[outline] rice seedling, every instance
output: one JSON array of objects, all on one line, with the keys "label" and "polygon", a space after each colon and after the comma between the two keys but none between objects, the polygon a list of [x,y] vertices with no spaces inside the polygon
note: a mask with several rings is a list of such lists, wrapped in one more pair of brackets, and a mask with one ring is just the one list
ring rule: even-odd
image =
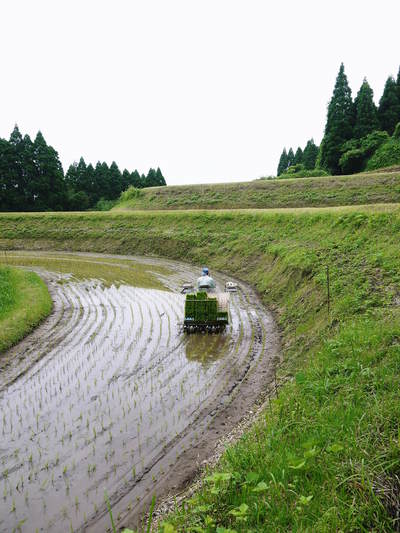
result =
[{"label": "rice seedling", "polygon": [[[148,308],[146,292],[135,291],[135,298],[139,298],[140,306],[132,303],[132,293],[130,288],[83,290],[78,283],[72,281],[70,295],[77,305],[66,307],[80,325],[79,336],[75,340],[71,329],[70,342],[75,346],[71,350],[59,349],[56,342],[48,342],[57,353],[58,365],[47,365],[30,390],[31,400],[24,392],[9,416],[3,408],[2,417],[7,419],[7,432],[12,424],[14,435],[16,426],[23,424],[28,411],[34,411],[32,437],[34,443],[40,442],[36,431],[41,431],[43,445],[34,448],[33,458],[44,456],[44,470],[51,473],[52,483],[41,478],[36,482],[44,486],[43,494],[56,483],[60,474],[66,480],[66,493],[71,489],[75,497],[82,498],[87,488],[82,481],[81,471],[87,470],[87,480],[94,479],[93,458],[97,448],[100,452],[96,462],[96,475],[108,480],[107,463],[111,465],[111,475],[124,487],[128,487],[130,482],[123,472],[130,471],[132,480],[137,478],[136,468],[142,473],[151,459],[153,443],[156,451],[163,448],[174,436],[182,431],[188,422],[185,414],[193,411],[187,384],[195,384],[191,392],[194,396],[210,376],[201,376],[188,382],[189,376],[197,375],[197,365],[173,355],[165,365],[166,356],[157,352],[157,345],[168,337],[168,324],[171,329],[176,316],[170,301],[157,293],[153,309]],[[91,320],[86,305],[79,305],[88,295],[92,300],[95,320],[104,320],[104,327]],[[125,293],[130,299],[130,315],[120,310],[118,299]],[[125,339],[114,328],[119,324],[129,324],[133,337]],[[118,365],[123,365],[124,371],[134,377],[126,382],[121,379]],[[161,326],[156,328],[156,318],[166,311],[168,320],[161,319]],[[183,402],[181,406],[176,398],[176,391],[180,392]],[[109,297],[111,304],[102,307],[100,302],[105,302]],[[153,317],[150,324],[147,320],[148,312]],[[77,340],[87,338],[87,345]],[[131,434],[136,422],[138,431]],[[186,370],[192,365],[196,372]],[[37,460],[32,458],[32,473],[34,464]],[[174,416],[181,408],[180,417]],[[69,285],[59,285],[65,290]],[[57,442],[53,452],[50,448]],[[133,466],[135,456],[138,464]],[[62,456],[62,467],[60,461],[59,452]],[[114,458],[118,452],[118,463]],[[117,296],[117,290],[124,291]],[[68,467],[65,461],[72,461]]]}]

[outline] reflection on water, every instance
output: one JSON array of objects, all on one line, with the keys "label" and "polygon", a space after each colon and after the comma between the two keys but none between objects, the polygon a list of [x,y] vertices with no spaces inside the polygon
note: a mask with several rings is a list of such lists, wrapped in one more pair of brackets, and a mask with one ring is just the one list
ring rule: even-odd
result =
[{"label": "reflection on water", "polygon": [[185,346],[185,351],[187,359],[192,362],[197,362],[206,367],[215,362],[223,358],[226,354],[231,343],[231,336],[228,330],[220,334],[196,333],[187,335],[187,340]]}]

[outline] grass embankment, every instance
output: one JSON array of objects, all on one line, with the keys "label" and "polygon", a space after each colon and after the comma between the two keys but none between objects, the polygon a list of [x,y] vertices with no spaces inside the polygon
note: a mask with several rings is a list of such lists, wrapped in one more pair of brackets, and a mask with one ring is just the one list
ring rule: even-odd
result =
[{"label": "grass embankment", "polygon": [[302,178],[271,180],[257,180],[249,182],[205,185],[172,186],[144,189],[136,197],[124,202],[120,202],[114,209],[143,210],[173,209],[270,208],[333,206],[339,206],[353,204],[394,203],[400,201],[400,170],[396,170],[378,173],[374,172],[348,176],[333,176],[313,178]]},{"label": "grass embankment", "polygon": [[47,287],[40,277],[34,273],[8,267],[0,266],[0,353],[15,344],[31,331],[38,323],[50,313],[52,306],[52,302]]},{"label": "grass embankment", "polygon": [[[253,284],[258,290],[265,304],[274,309],[282,332],[284,363],[279,370],[278,379],[284,383],[256,426],[225,453],[218,468],[205,479],[203,489],[168,521],[179,531],[261,531],[391,531],[398,527],[397,517],[400,504],[400,403],[397,398],[400,385],[400,208],[390,207],[385,213],[363,208],[278,213],[260,212],[192,212],[76,214],[1,215],[0,247],[38,247],[124,253],[151,253],[202,264],[228,272]],[[330,268],[331,307],[329,317],[327,310],[326,265]]]}]

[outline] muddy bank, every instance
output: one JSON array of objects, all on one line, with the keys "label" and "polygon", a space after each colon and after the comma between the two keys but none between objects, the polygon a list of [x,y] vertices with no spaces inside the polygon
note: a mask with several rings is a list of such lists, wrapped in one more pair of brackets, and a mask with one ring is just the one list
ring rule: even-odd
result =
[{"label": "muddy bank", "polygon": [[[0,411],[2,418],[1,456],[4,497],[0,503],[0,530],[8,531],[20,526],[21,531],[56,531],[72,529],[76,531],[105,531],[110,524],[104,503],[104,490],[108,493],[118,525],[136,525],[154,493],[159,497],[185,486],[214,448],[217,441],[238,423],[270,381],[271,360],[277,355],[278,342],[272,318],[264,310],[251,288],[242,284],[239,293],[231,296],[232,327],[223,335],[182,336],[179,325],[182,317],[184,297],[177,291],[182,282],[195,280],[197,272],[188,266],[171,261],[145,260],[142,264],[165,267],[164,271],[154,274],[166,290],[137,287],[119,282],[107,286],[96,280],[77,280],[47,271],[46,275],[55,303],[55,309],[49,320],[13,352],[2,372],[0,386]],[[119,256],[111,259],[129,265],[130,258]],[[83,254],[71,255],[69,259],[79,261]],[[225,281],[224,276],[215,276],[221,286]],[[94,255],[99,261],[106,261],[106,256]]]}]

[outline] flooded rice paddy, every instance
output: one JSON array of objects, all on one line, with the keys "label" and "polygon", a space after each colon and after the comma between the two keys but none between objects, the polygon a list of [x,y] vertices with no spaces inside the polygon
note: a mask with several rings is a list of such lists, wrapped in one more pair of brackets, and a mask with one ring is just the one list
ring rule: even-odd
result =
[{"label": "flooded rice paddy", "polygon": [[[152,259],[81,254],[9,253],[3,261],[36,269],[48,283],[54,302],[53,314],[32,335],[0,358],[0,476],[1,482],[0,531],[106,531],[110,524],[105,503],[105,491],[113,507],[114,518],[120,524],[136,524],[153,494],[161,495],[178,487],[192,475],[220,436],[239,420],[265,385],[277,343],[272,319],[264,310],[249,287],[242,285],[238,293],[230,295],[231,325],[223,335],[186,335],[180,332],[185,298],[179,291],[180,284],[197,279],[197,270],[183,264]],[[215,276],[221,287],[225,281],[225,276]]]}]

